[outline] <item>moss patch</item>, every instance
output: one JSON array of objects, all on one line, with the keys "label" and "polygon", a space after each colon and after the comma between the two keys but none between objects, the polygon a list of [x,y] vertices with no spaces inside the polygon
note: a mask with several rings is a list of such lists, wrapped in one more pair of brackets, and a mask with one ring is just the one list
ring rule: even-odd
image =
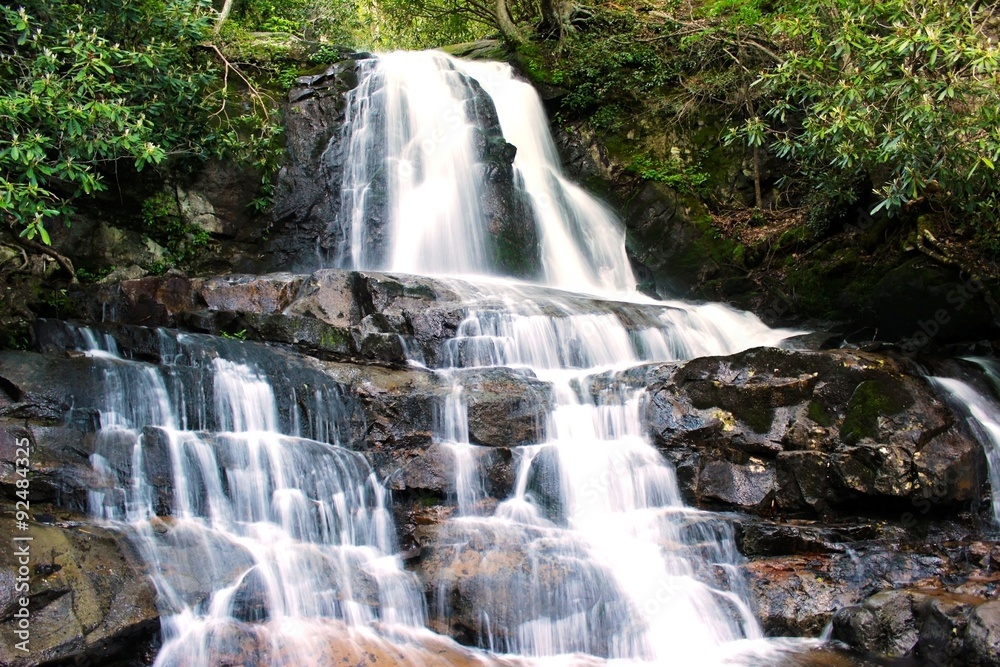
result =
[{"label": "moss patch", "polygon": [[912,405],[913,399],[899,382],[886,379],[864,381],[857,386],[847,406],[847,413],[840,429],[840,437],[846,444],[852,444],[865,437],[875,438],[877,434],[878,421],[880,417],[897,414]]},{"label": "moss patch", "polygon": [[832,426],[834,422],[833,418],[819,402],[815,401],[811,401],[808,406],[807,415],[812,421],[821,426],[826,427]]},{"label": "moss patch", "polygon": [[774,407],[767,403],[767,397],[762,394],[765,392],[727,385],[714,381],[701,383],[690,389],[691,402],[694,407],[700,409],[719,408],[732,414],[735,418],[748,426],[756,433],[764,434],[770,432],[774,416]]}]

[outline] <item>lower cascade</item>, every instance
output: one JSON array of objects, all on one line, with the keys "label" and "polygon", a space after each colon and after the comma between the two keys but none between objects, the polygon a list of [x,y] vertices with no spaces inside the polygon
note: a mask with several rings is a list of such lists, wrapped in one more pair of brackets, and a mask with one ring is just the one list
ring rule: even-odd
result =
[{"label": "lower cascade", "polygon": [[[91,515],[127,535],[154,582],[162,633],[153,664],[165,667],[397,665],[808,665],[805,654],[823,640],[767,638],[755,613],[731,516],[686,506],[679,483],[683,473],[654,446],[645,373],[704,357],[721,357],[760,347],[791,349],[798,331],[769,328],[756,316],[721,305],[652,300],[636,292],[621,225],[610,209],[565,178],[538,95],[501,63],[463,62],[440,53],[397,53],[362,60],[344,106],[343,132],[326,150],[343,152],[344,170],[328,187],[342,198],[337,218],[327,221],[339,243],[312,277],[270,275],[299,300],[267,314],[290,321],[293,332],[273,345],[165,328],[48,322],[46,336],[88,363],[101,395],[75,397],[69,410],[95,432],[86,502]],[[721,437],[739,419],[754,426],[746,460],[734,462],[753,484],[777,475],[759,462],[782,446],[767,441],[771,420],[801,406],[814,428],[800,432],[788,459],[829,467],[823,456],[875,456],[874,433],[887,426],[874,416],[830,416],[811,398],[827,381],[816,372],[782,369],[779,398],[713,416]],[[381,421],[366,419],[364,409],[387,387],[433,395],[433,416],[418,428],[419,457],[434,459],[450,477],[407,486],[398,479],[408,474],[370,434],[409,418],[405,401]],[[936,387],[956,399],[984,440],[1000,443],[997,406],[959,380],[935,378]],[[867,386],[855,395],[894,405],[901,378],[884,376],[861,354],[825,362]],[[493,396],[508,414],[489,413],[490,439],[470,419],[490,378],[519,383],[525,398],[515,405]],[[427,500],[438,521],[420,547],[402,543],[398,489],[414,504]],[[308,341],[317,358],[290,352],[313,332],[319,310],[332,320],[355,308],[357,343],[331,325]],[[399,354],[358,371],[370,340]],[[794,501],[820,513],[839,500],[822,490]],[[870,485],[901,508],[912,497],[880,478]],[[830,400],[853,409],[862,400],[830,380]],[[848,505],[868,501],[866,480],[848,479]],[[838,418],[850,451],[823,450]],[[337,296],[310,289],[324,280],[349,285]],[[426,292],[448,293],[448,305],[434,312]],[[989,453],[991,481],[1000,484],[1000,463]],[[384,306],[394,299],[407,304],[403,315]],[[722,386],[707,370],[694,380]],[[750,386],[755,372],[731,371]],[[218,282],[239,291],[241,276]],[[672,412],[665,419],[683,423],[690,415]],[[947,427],[912,438],[931,441]],[[405,380],[371,380],[406,371]],[[360,280],[376,285],[359,298]],[[779,503],[769,490],[758,501]]]},{"label": "lower cascade", "polygon": [[[939,387],[955,406],[957,411],[965,416],[977,438],[983,444],[991,489],[1000,488],[1000,417],[1000,406],[993,394],[1000,390],[1000,368],[994,359],[971,357],[966,359],[980,369],[988,384],[988,388],[978,389],[959,379],[947,377],[931,377],[932,382]],[[1000,494],[993,494],[992,499],[992,516],[994,524],[1000,525]]]},{"label": "lower cascade", "polygon": [[164,644],[155,664],[180,666],[226,664],[226,656],[250,653],[258,664],[304,665],[334,648],[314,638],[332,633],[320,620],[359,629],[378,622],[415,630],[425,623],[424,605],[413,576],[400,569],[386,492],[363,457],[341,446],[342,401],[334,384],[313,375],[313,411],[302,419],[289,380],[278,388],[292,395],[291,418],[282,423],[273,385],[247,358],[226,358],[240,351],[196,336],[159,332],[166,362],[160,368],[119,357],[114,339],[85,329],[74,331],[110,389],[100,408],[102,428],[93,463],[105,486],[90,493],[91,511],[123,524],[151,569],[164,613]]}]

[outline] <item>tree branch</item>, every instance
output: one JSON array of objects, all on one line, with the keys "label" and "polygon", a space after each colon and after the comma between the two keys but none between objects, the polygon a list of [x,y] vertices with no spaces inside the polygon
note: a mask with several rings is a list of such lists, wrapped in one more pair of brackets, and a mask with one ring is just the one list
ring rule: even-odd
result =
[{"label": "tree branch", "polygon": [[78,282],[76,272],[70,259],[69,259],[48,246],[43,245],[28,239],[19,238],[14,241],[24,247],[49,256],[53,258],[60,266],[70,274],[71,278],[70,283],[75,284]]}]

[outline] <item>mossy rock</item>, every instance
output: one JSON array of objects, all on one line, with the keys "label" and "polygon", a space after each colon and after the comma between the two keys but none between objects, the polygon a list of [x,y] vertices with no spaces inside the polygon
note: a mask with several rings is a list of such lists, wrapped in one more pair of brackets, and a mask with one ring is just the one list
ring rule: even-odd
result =
[{"label": "mossy rock", "polygon": [[495,40],[488,39],[443,46],[441,50],[455,57],[473,60],[502,60],[507,57],[508,51],[500,40]]},{"label": "mossy rock", "polygon": [[880,417],[898,414],[913,404],[913,398],[902,383],[889,379],[876,379],[863,382],[857,386],[848,404],[845,418],[840,428],[840,437],[846,444],[852,444],[863,438],[876,438],[878,433],[878,421]]},{"label": "mossy rock", "polygon": [[808,418],[817,424],[824,427],[828,427],[833,425],[835,421],[835,417],[831,415],[823,405],[817,401],[813,400],[808,404],[807,413]]}]

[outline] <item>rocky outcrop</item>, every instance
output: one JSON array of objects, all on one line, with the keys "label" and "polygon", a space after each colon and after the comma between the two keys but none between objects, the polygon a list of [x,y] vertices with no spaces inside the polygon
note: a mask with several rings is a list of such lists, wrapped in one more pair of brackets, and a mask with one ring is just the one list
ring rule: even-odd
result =
[{"label": "rocky outcrop", "polygon": [[[268,267],[254,267],[254,271],[282,269],[291,270],[315,269],[324,260],[337,254],[343,241],[332,227],[340,210],[339,188],[345,156],[339,141],[344,119],[345,95],[357,85],[357,61],[352,58],[330,66],[323,74],[300,78],[290,91],[285,112],[286,163],[279,172],[274,194],[272,238],[265,246],[268,257],[263,263]],[[356,54],[356,59],[364,58],[365,54]]]},{"label": "rocky outcrop", "polygon": [[984,667],[1000,664],[1000,601],[987,601],[979,595],[940,588],[923,587],[885,590],[869,597],[859,604],[842,609],[834,618],[833,636],[858,650],[891,658],[915,658],[930,666],[966,665]]},{"label": "rocky outcrop", "polygon": [[[159,628],[155,589],[130,545],[122,535],[80,520],[85,518],[50,507],[33,504],[35,520],[27,524],[27,530],[16,526],[12,516],[0,517],[0,532],[5,535],[30,538],[30,542],[14,542],[0,553],[0,653],[4,664],[13,667],[44,664],[89,664],[118,665],[145,655],[148,661],[154,654],[151,644]],[[20,546],[27,548],[27,555],[21,554]]]},{"label": "rocky outcrop", "polygon": [[756,348],[727,358],[708,357],[651,369],[646,376],[650,391],[649,416],[655,441],[676,467],[686,497],[701,506],[737,508],[763,515],[808,516],[846,514],[920,516],[968,504],[981,498],[985,479],[981,447],[960,425],[923,379],[892,358],[845,350],[814,352]]}]

